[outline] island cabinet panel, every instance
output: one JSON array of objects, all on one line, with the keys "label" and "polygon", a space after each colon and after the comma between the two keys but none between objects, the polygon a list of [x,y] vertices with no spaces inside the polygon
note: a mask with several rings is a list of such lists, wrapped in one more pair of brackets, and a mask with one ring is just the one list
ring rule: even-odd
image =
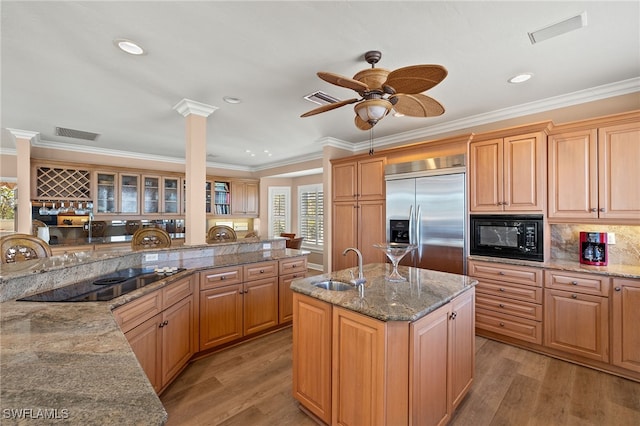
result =
[{"label": "island cabinet panel", "polygon": [[196,319],[197,305],[194,299],[195,289],[195,279],[191,277],[177,281],[163,288],[114,310],[114,315],[156,392],[161,392],[186,365],[197,350],[197,324]]},{"label": "island cabinet panel", "polygon": [[332,350],[333,354],[332,377],[332,424],[349,425],[377,425],[384,424],[385,414],[384,394],[385,378],[385,323],[341,308],[333,308],[333,331]]},{"label": "island cabinet panel", "polygon": [[293,395],[305,408],[327,425],[331,423],[331,401],[332,313],[332,305],[314,298],[294,292],[293,297]]},{"label": "island cabinet panel", "polygon": [[243,301],[242,294],[244,291],[242,284],[234,284],[226,286],[204,290],[200,292],[200,351],[212,348],[238,339],[243,336]]},{"label": "island cabinet panel", "polygon": [[613,300],[612,317],[613,319],[612,330],[613,335],[612,362],[615,365],[640,374],[640,280],[613,278]]},{"label": "island cabinet panel", "polygon": [[457,297],[450,303],[439,308],[425,317],[411,324],[411,334],[409,356],[409,382],[411,425],[444,425],[449,421],[453,412],[470,389],[475,371],[474,294],[473,289]]},{"label": "island cabinet panel", "polygon": [[272,327],[278,324],[278,277],[271,277],[252,281],[245,283],[244,297],[243,301],[244,305],[244,335],[252,334]]}]

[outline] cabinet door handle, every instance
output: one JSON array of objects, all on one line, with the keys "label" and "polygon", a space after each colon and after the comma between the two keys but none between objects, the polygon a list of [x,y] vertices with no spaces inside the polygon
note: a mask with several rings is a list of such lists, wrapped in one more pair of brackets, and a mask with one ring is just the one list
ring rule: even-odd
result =
[{"label": "cabinet door handle", "polygon": [[605,212],[605,209],[604,208],[600,208],[599,211],[600,212]]},{"label": "cabinet door handle", "polygon": [[597,209],[595,208],[590,208],[590,212],[597,212]]},{"label": "cabinet door handle", "polygon": [[577,299],[578,296],[576,294],[572,294],[571,296],[573,299]]},{"label": "cabinet door handle", "polygon": [[450,315],[449,319],[451,320],[455,320],[457,316],[457,312],[452,312]]},{"label": "cabinet door handle", "polygon": [[498,274],[500,275],[504,275],[506,274],[502,271],[499,271]]},{"label": "cabinet door handle", "polygon": [[578,282],[576,281],[572,281],[571,284],[574,285],[578,285]]},{"label": "cabinet door handle", "polygon": [[621,291],[621,287],[615,287],[614,290],[618,292]]},{"label": "cabinet door handle", "polygon": [[501,292],[504,292],[506,290],[503,288],[499,288],[500,293]]},{"label": "cabinet door handle", "polygon": [[499,304],[500,309],[501,308],[504,308],[504,304]]},{"label": "cabinet door handle", "polygon": [[499,323],[500,327],[504,327],[506,325],[502,322]]}]

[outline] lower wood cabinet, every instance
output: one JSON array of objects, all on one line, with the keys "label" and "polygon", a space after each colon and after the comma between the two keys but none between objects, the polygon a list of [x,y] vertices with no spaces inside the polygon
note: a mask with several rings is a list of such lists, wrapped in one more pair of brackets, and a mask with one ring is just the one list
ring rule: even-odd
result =
[{"label": "lower wood cabinet", "polygon": [[[609,279],[605,277],[559,271],[545,271],[545,322],[544,345],[548,347],[579,356],[604,362],[609,362],[609,312],[608,285]],[[562,288],[573,291],[559,290],[555,288]]]},{"label": "lower wood cabinet", "polygon": [[279,285],[278,296],[279,300],[278,307],[278,320],[279,324],[290,323],[293,319],[293,292],[290,287],[293,280],[306,277],[307,267],[307,259],[305,255],[300,257],[279,261]]},{"label": "lower wood cabinet", "polygon": [[640,280],[615,278],[612,281],[613,292],[612,297],[613,301],[612,306],[612,333],[613,337],[612,342],[612,364],[640,374]]},{"label": "lower wood cabinet", "polygon": [[278,325],[278,261],[269,261],[229,268],[220,268],[200,273],[200,351],[215,347],[270,328]]},{"label": "lower wood cabinet", "polygon": [[473,380],[475,352],[474,338],[474,289],[470,289],[449,303],[413,323],[402,321],[385,322],[294,292],[293,351],[293,394],[303,407],[327,424],[388,425],[435,425],[447,423],[454,409],[468,391]]},{"label": "lower wood cabinet", "polygon": [[159,393],[186,365],[197,350],[197,331],[196,316],[197,308],[194,298],[195,280],[191,277],[172,283],[164,288],[127,304],[114,310],[114,315],[155,390]]}]

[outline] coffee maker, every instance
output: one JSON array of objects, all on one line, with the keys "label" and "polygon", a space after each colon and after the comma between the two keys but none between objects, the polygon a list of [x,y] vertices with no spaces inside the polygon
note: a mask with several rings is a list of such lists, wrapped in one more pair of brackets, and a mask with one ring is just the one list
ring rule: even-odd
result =
[{"label": "coffee maker", "polygon": [[580,263],[583,264],[598,266],[606,266],[608,262],[607,233],[603,232],[580,232]]}]

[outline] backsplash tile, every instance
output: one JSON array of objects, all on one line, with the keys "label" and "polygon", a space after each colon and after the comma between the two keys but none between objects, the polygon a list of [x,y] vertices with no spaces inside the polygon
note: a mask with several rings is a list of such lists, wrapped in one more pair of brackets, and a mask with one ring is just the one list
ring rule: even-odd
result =
[{"label": "backsplash tile", "polygon": [[608,246],[609,265],[640,265],[640,226],[603,225],[583,224],[555,224],[551,226],[551,259],[574,261],[579,262],[579,246],[580,232],[610,232],[615,233],[616,244]]}]

